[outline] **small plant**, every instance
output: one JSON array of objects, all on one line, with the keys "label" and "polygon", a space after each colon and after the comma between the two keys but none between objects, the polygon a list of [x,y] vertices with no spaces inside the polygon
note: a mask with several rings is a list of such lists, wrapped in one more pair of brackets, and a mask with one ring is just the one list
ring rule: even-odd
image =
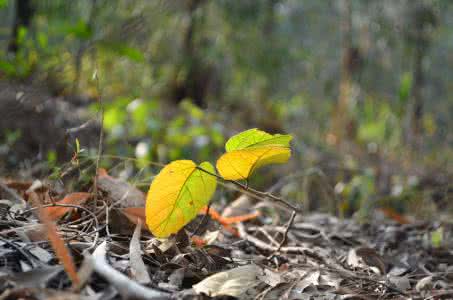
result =
[{"label": "small plant", "polygon": [[[148,227],[155,236],[164,238],[178,232],[181,228],[194,219],[200,210],[208,204],[216,189],[218,179],[235,183],[243,187],[245,186],[235,180],[246,180],[259,168],[266,165],[287,162],[291,155],[290,144],[292,136],[277,134],[273,135],[257,129],[251,129],[230,137],[225,146],[226,152],[217,161],[216,166],[219,176],[210,162],[204,162],[198,165],[190,160],[176,160],[165,166],[155,178],[150,187],[146,202],[146,222]],[[277,197],[256,191],[256,194],[273,198]]]}]

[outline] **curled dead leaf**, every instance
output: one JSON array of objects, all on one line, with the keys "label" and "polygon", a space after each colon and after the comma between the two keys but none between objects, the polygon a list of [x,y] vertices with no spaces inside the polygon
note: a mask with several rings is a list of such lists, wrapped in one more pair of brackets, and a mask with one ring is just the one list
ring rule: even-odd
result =
[{"label": "curled dead leaf", "polygon": [[368,266],[377,273],[384,274],[386,273],[386,267],[385,263],[383,259],[374,249],[365,247],[359,247],[361,248],[351,249],[348,254],[347,262],[350,266],[355,267],[364,267]]},{"label": "curled dead leaf", "polygon": [[140,220],[141,224],[146,224],[145,222],[146,218],[145,215],[145,207],[128,207],[120,209],[120,212],[129,219],[129,221],[136,225],[138,225]]},{"label": "curled dead leaf", "polygon": [[[81,205],[87,201],[90,197],[91,195],[90,193],[80,192],[75,192],[77,193],[72,193],[66,196],[61,200],[56,202],[56,204],[62,204]],[[74,207],[52,206],[54,207],[46,207],[42,209],[46,211],[46,212],[49,218],[54,221],[58,220],[62,217],[67,213],[74,209]]]},{"label": "curled dead leaf", "polygon": [[44,224],[48,239],[57,257],[63,266],[66,272],[74,285],[78,285],[80,281],[78,277],[75,265],[72,257],[70,253],[63,240],[58,233],[56,225],[52,221],[48,214],[47,210],[42,208],[39,198],[35,192],[30,192],[30,198],[33,204],[39,208],[38,210],[39,218],[43,224]]},{"label": "curled dead leaf", "polygon": [[214,297],[222,295],[226,295],[241,298],[239,299],[250,298],[251,295],[257,293],[252,289],[262,281],[258,278],[264,274],[262,269],[253,264],[250,265],[242,266],[224,272],[220,272],[208,277],[192,287],[198,295],[202,293]]},{"label": "curled dead leaf", "polygon": [[117,201],[120,207],[136,207],[145,205],[145,194],[141,191],[132,185],[125,181],[109,176],[106,170],[102,168],[98,170],[97,181],[98,188],[108,194],[108,196],[116,203]]}]

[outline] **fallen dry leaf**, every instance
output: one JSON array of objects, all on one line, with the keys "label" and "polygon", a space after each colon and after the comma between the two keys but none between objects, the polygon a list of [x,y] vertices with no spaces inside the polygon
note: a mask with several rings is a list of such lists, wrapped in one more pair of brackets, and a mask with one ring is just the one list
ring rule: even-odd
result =
[{"label": "fallen dry leaf", "polygon": [[389,276],[389,281],[396,286],[399,290],[404,291],[406,291],[410,289],[411,287],[411,285],[408,277],[406,276]]},{"label": "fallen dry leaf", "polygon": [[287,281],[283,278],[282,274],[272,271],[268,269],[263,269],[264,275],[258,277],[268,285],[272,287],[275,287],[282,283],[284,283]]},{"label": "fallen dry leaf", "polygon": [[107,193],[114,203],[118,203],[119,207],[139,207],[145,205],[145,194],[141,191],[129,183],[116,178],[114,178],[108,175],[106,169],[99,169],[98,171],[97,184],[98,188],[103,191]]},{"label": "fallen dry leaf", "polygon": [[195,247],[200,248],[201,248],[207,245],[207,242],[203,239],[204,238],[196,235],[195,235],[191,237],[191,240]]},{"label": "fallen dry leaf", "polygon": [[29,189],[33,182],[29,181],[20,181],[13,180],[5,182],[8,187],[13,189],[17,191],[19,193],[25,193],[25,191]]},{"label": "fallen dry leaf", "polygon": [[386,268],[385,263],[382,257],[373,249],[365,247],[359,247],[361,248],[351,249],[348,254],[347,261],[348,265],[355,267],[370,267],[374,271],[382,275],[386,273]]},{"label": "fallen dry leaf", "polygon": [[38,288],[45,287],[50,280],[56,276],[62,271],[62,266],[44,266],[43,267],[35,268],[31,270],[24,272],[20,272],[6,275],[3,279],[7,279],[17,287],[24,288]]},{"label": "fallen dry leaf", "polygon": [[211,245],[212,244],[218,239],[220,232],[219,230],[214,231],[210,231],[208,230],[203,236],[204,240],[206,241],[207,245]]},{"label": "fallen dry leaf", "polygon": [[73,259],[62,238],[58,234],[56,226],[52,221],[48,214],[47,210],[43,209],[40,202],[39,198],[35,192],[30,192],[29,195],[32,202],[35,206],[39,207],[38,212],[39,218],[44,225],[50,243],[57,257],[62,264],[66,272],[74,285],[79,285],[79,280],[76,269]]},{"label": "fallen dry leaf", "polygon": [[419,292],[423,291],[424,290],[428,290],[432,288],[433,284],[433,276],[426,276],[418,281],[415,287],[415,289]]},{"label": "fallen dry leaf", "polygon": [[145,207],[125,207],[118,210],[132,223],[136,225],[138,225],[139,221],[143,224],[142,228],[147,230],[149,231],[148,227],[146,225],[146,218]]},{"label": "fallen dry leaf", "polygon": [[301,280],[296,286],[295,288],[299,291],[302,292],[308,287],[312,285],[315,286],[319,285],[320,272],[318,271],[312,271],[305,275]]},{"label": "fallen dry leaf", "polygon": [[[90,193],[80,192],[75,192],[77,193],[72,193],[64,197],[62,200],[55,202],[57,204],[63,204],[80,205],[84,203],[89,199],[91,195]],[[41,209],[45,210],[48,216],[51,220],[55,221],[59,219],[65,215],[67,213],[74,209],[74,207],[73,207],[52,206],[54,207],[46,207]]]},{"label": "fallen dry leaf", "polygon": [[138,282],[142,284],[147,284],[151,282],[148,272],[142,258],[142,255],[140,243],[140,237],[142,222],[139,220],[135,230],[134,231],[130,244],[130,248],[129,257],[130,261],[129,261],[132,277]]},{"label": "fallen dry leaf", "polygon": [[400,214],[393,209],[392,208],[388,208],[382,207],[384,208],[378,208],[387,218],[391,219],[400,224],[410,224],[411,222],[408,218],[401,214]]},{"label": "fallen dry leaf", "polygon": [[95,271],[106,280],[126,299],[169,299],[169,295],[165,292],[150,288],[144,286],[131,279],[108,264],[106,257],[107,252],[106,248],[107,244],[104,240],[95,250],[89,259],[91,260]]},{"label": "fallen dry leaf", "polygon": [[217,239],[219,236],[220,232],[219,230],[213,231],[209,231],[209,230],[201,236],[195,235],[191,237],[191,240],[195,247],[200,248],[204,247],[204,246],[213,244]]},{"label": "fallen dry leaf", "polygon": [[197,284],[193,286],[193,288],[197,294],[203,293],[212,297],[223,295],[233,296],[242,299],[246,299],[250,298],[250,294],[254,294],[253,288],[258,285],[261,281],[258,277],[264,274],[262,269],[255,265],[249,265],[238,267],[224,272],[220,272],[209,277],[208,277]]}]

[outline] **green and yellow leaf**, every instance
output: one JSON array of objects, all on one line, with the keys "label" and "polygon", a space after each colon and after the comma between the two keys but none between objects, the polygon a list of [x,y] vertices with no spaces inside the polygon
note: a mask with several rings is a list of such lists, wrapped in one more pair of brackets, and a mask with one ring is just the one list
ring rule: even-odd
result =
[{"label": "green and yellow leaf", "polygon": [[290,144],[292,137],[291,135],[285,135],[277,134],[273,135],[257,129],[250,129],[231,137],[227,142],[225,147],[227,152],[219,158],[216,165],[217,169],[222,177],[227,180],[241,180],[249,178],[252,173],[257,169],[266,165],[283,163],[287,162],[291,155]]},{"label": "green and yellow leaf", "polygon": [[230,152],[236,150],[240,150],[253,147],[268,146],[279,146],[289,148],[289,144],[292,139],[292,135],[284,135],[278,134],[272,135],[256,128],[254,128],[240,133],[232,137],[227,141],[225,146],[226,152]]},{"label": "green and yellow leaf", "polygon": [[155,236],[163,238],[175,233],[196,217],[201,208],[207,205],[215,191],[217,183],[215,177],[199,169],[203,169],[211,173],[215,173],[214,167],[208,162],[201,163],[198,169],[194,162],[190,160],[177,160],[165,166],[153,181],[148,192],[146,203],[146,223],[148,227]]}]

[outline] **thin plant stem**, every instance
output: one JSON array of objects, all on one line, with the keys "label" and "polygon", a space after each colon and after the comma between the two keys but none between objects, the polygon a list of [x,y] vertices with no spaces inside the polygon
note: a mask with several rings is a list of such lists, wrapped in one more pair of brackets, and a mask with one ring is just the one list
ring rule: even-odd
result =
[{"label": "thin plant stem", "polygon": [[301,213],[301,210],[288,202],[285,200],[279,197],[267,192],[262,192],[252,188],[251,187],[240,182],[235,180],[227,180],[220,176],[216,174],[199,167],[196,168],[224,182],[231,183],[238,187],[242,190],[263,198],[267,198],[279,203],[284,204],[285,206],[298,213]]},{"label": "thin plant stem", "polygon": [[99,111],[98,111],[100,122],[100,130],[98,146],[98,151],[96,159],[96,166],[94,182],[94,198],[95,202],[97,201],[98,191],[97,180],[100,162],[103,150],[104,127],[104,106],[103,106],[101,90],[100,91],[99,77],[97,73],[98,68],[97,67],[97,62],[96,64],[96,68],[95,72],[94,77],[96,83],[97,95],[97,101],[99,105]]}]

